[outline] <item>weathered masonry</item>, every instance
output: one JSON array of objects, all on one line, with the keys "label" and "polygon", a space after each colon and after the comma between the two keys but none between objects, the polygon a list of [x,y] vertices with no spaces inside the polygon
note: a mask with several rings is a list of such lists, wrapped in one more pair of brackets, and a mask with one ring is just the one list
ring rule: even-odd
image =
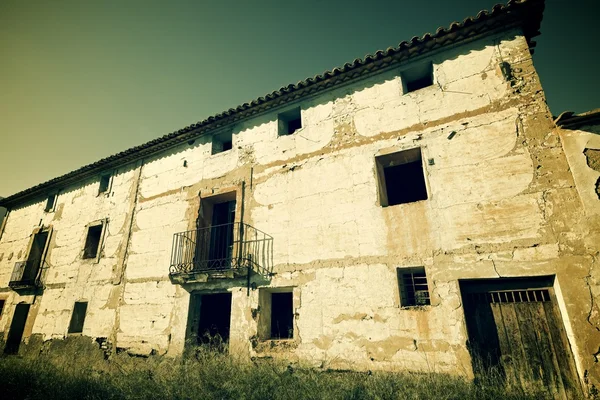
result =
[{"label": "weathered masonry", "polygon": [[593,113],[584,116],[562,115],[555,124],[533,65],[531,51],[541,23],[543,0],[514,1],[429,34],[277,91],[259,99],[1,200],[0,205],[9,208],[0,236],[0,324],[6,353],[14,353],[45,340],[80,334],[132,353],[180,355],[187,347],[220,338],[232,352],[249,357],[274,357],[324,368],[435,371],[472,376],[486,366],[500,366],[512,383],[544,385],[559,398],[600,387],[598,281],[600,143]]}]

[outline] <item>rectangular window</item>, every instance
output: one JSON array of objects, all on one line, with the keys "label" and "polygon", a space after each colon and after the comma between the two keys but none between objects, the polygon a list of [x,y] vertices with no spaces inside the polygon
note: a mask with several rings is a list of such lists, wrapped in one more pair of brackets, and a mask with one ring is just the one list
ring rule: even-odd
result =
[{"label": "rectangular window", "polygon": [[88,229],[85,244],[83,256],[84,259],[95,258],[98,256],[98,253],[102,236],[103,224],[89,226]]},{"label": "rectangular window", "polygon": [[99,188],[98,194],[100,194],[108,192],[110,186],[111,176],[112,175],[108,174],[106,175],[102,175],[100,179]]},{"label": "rectangular window", "polygon": [[88,304],[87,302],[75,302],[71,319],[68,330],[68,333],[82,333]]},{"label": "rectangular window", "polygon": [[281,136],[290,135],[302,128],[302,124],[301,111],[300,106],[282,113],[278,114],[278,135]]},{"label": "rectangular window", "polygon": [[46,205],[44,211],[46,212],[50,212],[54,211],[55,206],[57,197],[57,193],[50,195],[47,198]]},{"label": "rectangular window", "polygon": [[0,301],[0,318],[1,318],[5,303],[5,301],[6,300],[2,299]]},{"label": "rectangular window", "polygon": [[259,304],[260,316],[258,326],[258,337],[263,340],[290,339],[294,339],[294,321],[293,292],[292,288],[277,288],[275,289],[261,289],[259,293]]},{"label": "rectangular window", "polygon": [[421,89],[433,85],[433,66],[431,62],[429,62],[424,64],[418,65],[406,70],[401,72],[401,76],[403,84],[403,92],[407,93]]},{"label": "rectangular window", "polygon": [[430,304],[430,299],[426,275],[424,267],[415,267],[413,268],[397,268],[397,272],[400,294],[400,303],[401,307],[425,306]]},{"label": "rectangular window", "polygon": [[376,162],[379,185],[380,203],[382,207],[425,200],[428,198],[422,162],[421,152],[420,148],[412,149],[376,157]]},{"label": "rectangular window", "polygon": [[212,155],[224,152],[232,149],[232,135],[231,131],[212,136]]},{"label": "rectangular window", "polygon": [[271,339],[289,339],[293,338],[293,292],[286,292],[284,293],[271,293]]}]

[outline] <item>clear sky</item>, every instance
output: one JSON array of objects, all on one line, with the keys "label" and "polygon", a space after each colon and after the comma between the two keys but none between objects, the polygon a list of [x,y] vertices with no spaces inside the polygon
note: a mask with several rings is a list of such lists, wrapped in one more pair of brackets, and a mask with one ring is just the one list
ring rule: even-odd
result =
[{"label": "clear sky", "polygon": [[[354,0],[300,1],[272,0],[237,1],[129,0],[0,0],[0,195],[5,197],[113,154],[171,132],[280,88],[406,40],[491,8],[498,0],[433,0],[411,1]],[[600,0],[546,0],[546,9],[534,58],[552,112],[556,115],[565,110],[581,112],[600,107],[600,82],[597,71],[600,55],[595,24],[600,14]]]}]

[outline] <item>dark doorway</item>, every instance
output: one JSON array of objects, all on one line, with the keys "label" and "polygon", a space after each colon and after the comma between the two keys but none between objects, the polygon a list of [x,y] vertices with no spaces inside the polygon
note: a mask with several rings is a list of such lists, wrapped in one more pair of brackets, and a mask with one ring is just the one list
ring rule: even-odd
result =
[{"label": "dark doorway", "polygon": [[31,248],[27,260],[26,267],[23,274],[22,281],[24,283],[29,283],[34,284],[43,260],[44,253],[49,232],[47,231],[43,231],[35,234],[33,239]]},{"label": "dark doorway", "polygon": [[235,211],[236,201],[227,201],[229,202],[218,203],[213,205],[212,220],[210,232],[209,261],[209,266],[213,268],[226,267],[230,267],[231,263],[231,258],[233,253],[234,229]]},{"label": "dark doorway", "polygon": [[480,377],[493,370],[505,379],[507,386],[520,387],[526,390],[545,388],[549,398],[579,398],[580,388],[574,361],[552,287],[554,277],[542,277],[534,279],[516,279],[472,280],[460,282],[470,346],[475,374]]},{"label": "dark doorway", "polygon": [[6,344],[4,351],[5,354],[17,354],[21,343],[30,306],[30,304],[17,304],[15,310],[11,324]]},{"label": "dark doorway", "polygon": [[196,340],[197,344],[223,344],[229,342],[232,297],[231,293],[218,293],[216,294],[205,294],[195,295],[192,300],[193,303],[191,307],[197,315],[191,315],[192,319],[192,323],[197,322]]}]

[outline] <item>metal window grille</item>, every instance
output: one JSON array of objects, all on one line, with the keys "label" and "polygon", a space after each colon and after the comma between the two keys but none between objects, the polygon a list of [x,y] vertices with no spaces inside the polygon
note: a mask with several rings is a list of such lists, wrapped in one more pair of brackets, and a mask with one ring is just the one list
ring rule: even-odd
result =
[{"label": "metal window grille", "polygon": [[473,293],[469,295],[477,302],[500,303],[515,303],[538,302],[546,302],[550,301],[549,289],[526,289],[524,290],[496,291],[492,291],[484,293]]},{"label": "metal window grille", "polygon": [[420,306],[430,305],[430,296],[428,288],[427,280],[424,268],[416,268],[404,269],[398,268],[398,277],[400,286],[401,302],[401,307]]}]

